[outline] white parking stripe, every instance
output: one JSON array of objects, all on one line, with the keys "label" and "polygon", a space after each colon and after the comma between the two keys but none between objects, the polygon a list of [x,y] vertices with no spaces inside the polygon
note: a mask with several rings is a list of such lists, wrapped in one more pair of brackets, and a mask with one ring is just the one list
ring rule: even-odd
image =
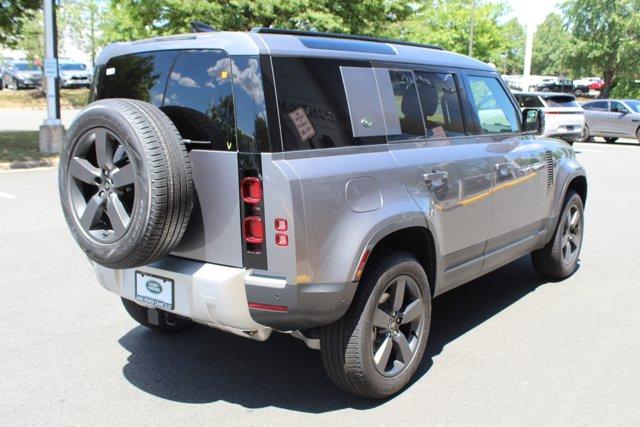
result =
[{"label": "white parking stripe", "polygon": [[0,197],[8,199],[15,199],[18,197],[8,193],[0,192]]}]

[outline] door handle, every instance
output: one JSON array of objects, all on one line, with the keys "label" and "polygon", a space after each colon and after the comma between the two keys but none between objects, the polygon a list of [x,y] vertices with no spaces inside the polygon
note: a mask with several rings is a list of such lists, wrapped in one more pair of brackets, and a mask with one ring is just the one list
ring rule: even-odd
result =
[{"label": "door handle", "polygon": [[448,179],[448,173],[443,171],[433,171],[435,172],[423,174],[423,177],[424,181],[428,184],[433,184],[434,181],[440,180],[444,183],[446,183]]},{"label": "door handle", "polygon": [[436,199],[441,199],[445,198],[448,191],[448,172],[435,170],[431,173],[427,173],[423,175],[423,178],[429,191],[433,192]]}]

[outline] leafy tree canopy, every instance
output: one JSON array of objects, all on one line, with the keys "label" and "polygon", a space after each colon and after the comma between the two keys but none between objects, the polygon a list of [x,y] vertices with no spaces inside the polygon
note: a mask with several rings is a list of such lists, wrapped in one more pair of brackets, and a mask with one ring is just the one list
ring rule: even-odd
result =
[{"label": "leafy tree canopy", "polygon": [[19,39],[25,19],[32,17],[37,9],[41,6],[41,0],[0,0],[0,45],[9,46],[14,46]]}]

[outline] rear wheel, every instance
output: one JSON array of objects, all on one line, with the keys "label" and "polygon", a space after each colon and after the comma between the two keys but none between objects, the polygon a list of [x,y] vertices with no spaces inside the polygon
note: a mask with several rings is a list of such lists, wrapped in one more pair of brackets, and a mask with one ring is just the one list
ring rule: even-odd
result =
[{"label": "rear wheel", "polygon": [[342,319],[321,329],[320,339],[323,363],[330,378],[339,387],[348,392],[369,398],[385,398],[401,390],[413,377],[425,351],[431,316],[431,297],[427,276],[421,265],[411,254],[397,253],[385,257],[368,271],[360,282],[351,307]]},{"label": "rear wheel", "polygon": [[619,139],[616,137],[605,137],[604,139],[606,143],[614,143]]},{"label": "rear wheel", "polygon": [[156,309],[152,309],[139,305],[128,299],[122,298],[123,305],[132,318],[142,325],[152,330],[171,333],[179,332],[189,327],[193,326],[193,322],[187,319]]},{"label": "rear wheel", "polygon": [[590,130],[588,126],[585,124],[583,128],[581,136],[580,141],[584,142],[588,142],[591,141],[592,138],[590,134]]},{"label": "rear wheel", "polygon": [[542,276],[552,279],[564,279],[570,276],[576,271],[582,242],[584,224],[583,217],[584,208],[582,199],[575,191],[569,191],[565,198],[564,205],[552,240],[543,248],[532,252],[532,259],[534,267]]}]

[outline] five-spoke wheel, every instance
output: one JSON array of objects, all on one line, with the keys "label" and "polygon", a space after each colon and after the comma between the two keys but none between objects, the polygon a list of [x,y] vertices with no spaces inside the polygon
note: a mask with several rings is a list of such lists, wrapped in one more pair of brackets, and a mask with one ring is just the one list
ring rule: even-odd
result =
[{"label": "five-spoke wheel", "polygon": [[413,358],[419,343],[421,332],[425,322],[424,317],[424,307],[418,286],[412,278],[405,275],[401,275],[393,280],[384,291],[378,301],[378,305],[373,315],[372,328],[372,349],[375,365],[379,372],[387,376],[393,376],[402,371]]},{"label": "five-spoke wheel", "polygon": [[75,146],[69,165],[69,188],[74,211],[84,232],[99,242],[104,243],[114,242],[122,237],[129,226],[136,193],[135,189],[136,175],[133,165],[130,161],[126,147],[114,135],[104,128],[95,128],[86,133]]},{"label": "five-spoke wheel", "polygon": [[337,386],[352,393],[371,398],[384,398],[401,390],[413,377],[425,351],[431,315],[431,293],[427,277],[423,267],[412,254],[401,252],[371,257],[360,282],[350,308],[340,320],[321,329],[320,338],[323,363],[329,376]]}]

